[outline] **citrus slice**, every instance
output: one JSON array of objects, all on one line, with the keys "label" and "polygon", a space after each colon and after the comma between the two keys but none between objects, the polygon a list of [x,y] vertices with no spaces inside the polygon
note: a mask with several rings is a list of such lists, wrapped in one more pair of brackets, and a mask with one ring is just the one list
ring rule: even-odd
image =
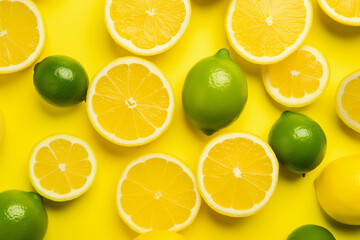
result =
[{"label": "citrus slice", "polygon": [[117,43],[133,53],[143,55],[154,55],[165,51],[174,45],[181,37],[184,33],[189,23],[191,12],[189,0],[106,0],[105,18],[107,29],[112,37]]},{"label": "citrus slice", "polygon": [[278,163],[275,155],[270,147],[263,141],[252,135],[244,133],[233,133],[220,136],[211,141],[206,147],[201,156],[198,169],[198,182],[200,191],[207,204],[216,211],[224,215],[235,217],[244,217],[252,215],[262,208],[269,200],[274,191],[278,177]]},{"label": "citrus slice", "polygon": [[271,1],[265,0],[232,0],[227,13],[226,24],[227,34],[231,44],[239,54],[249,61],[259,64],[268,64],[281,61],[295,51],[302,43],[306,37],[310,29],[312,21],[312,8],[309,0],[275,0]]},{"label": "citrus slice", "polygon": [[345,78],[339,85],[336,96],[336,101],[337,111],[339,116],[346,125],[358,132],[360,132],[360,70]]},{"label": "citrus slice", "polygon": [[318,0],[318,2],[323,11],[334,20],[343,24],[353,26],[360,26],[360,5],[358,0]]},{"label": "citrus slice", "polygon": [[264,84],[267,91],[274,100],[283,105],[290,107],[301,107],[309,104],[316,100],[323,92],[329,80],[329,67],[326,60],[320,51],[310,46],[304,46],[283,61],[264,68],[263,75]]},{"label": "citrus slice", "polygon": [[32,64],[40,54],[43,48],[45,35],[43,21],[37,8],[32,1],[26,0],[0,0],[0,74],[15,72],[24,69]]},{"label": "citrus slice", "polygon": [[77,138],[67,135],[55,135],[44,140],[35,147],[30,159],[30,179],[35,189],[43,196],[54,201],[64,201],[71,200],[78,197],[87,191],[94,179],[96,171],[96,163],[95,158],[91,150],[85,142]]},{"label": "citrus slice", "polygon": [[117,192],[117,203],[119,212],[122,219],[134,230],[141,233],[156,230],[164,230],[177,231],[185,228],[193,222],[199,210],[201,200],[196,185],[195,177],[189,169],[182,163],[178,160],[166,155],[158,154],[152,154],[143,157],[131,163],[124,171],[120,179]]},{"label": "citrus slice", "polygon": [[168,82],[158,68],[153,64],[145,60],[134,57],[127,57],[118,59],[108,65],[96,76],[89,89],[87,100],[87,107],[90,119],[97,131],[107,139],[117,144],[125,146],[132,146],[145,144],[155,139],[161,135],[169,125],[173,115],[174,103],[174,99],[172,90]]}]

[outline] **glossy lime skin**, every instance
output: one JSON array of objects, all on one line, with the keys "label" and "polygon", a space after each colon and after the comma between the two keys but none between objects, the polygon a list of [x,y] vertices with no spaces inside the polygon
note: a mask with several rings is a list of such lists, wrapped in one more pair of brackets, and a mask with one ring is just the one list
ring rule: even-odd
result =
[{"label": "glossy lime skin", "polygon": [[0,240],[42,240],[46,232],[48,224],[48,217],[41,198],[37,193],[14,190],[0,192]]},{"label": "glossy lime skin", "polygon": [[53,105],[60,107],[67,107],[75,105],[85,100],[89,83],[89,80],[86,72],[79,62],[67,56],[50,56],[35,65],[33,79],[35,87],[44,100]]},{"label": "glossy lime skin", "polygon": [[323,227],[317,225],[313,225],[309,224],[310,225],[305,225],[296,229],[288,236],[286,240],[336,240],[334,236],[328,230]]},{"label": "glossy lime skin", "polygon": [[312,119],[302,114],[288,111],[282,113],[281,117],[276,122],[271,129],[268,140],[269,144],[274,151],[280,163],[288,170],[295,173],[303,174],[316,168],[322,161],[325,155],[327,146],[327,140],[324,132],[320,126]]},{"label": "glossy lime skin", "polygon": [[220,49],[214,56],[208,57],[200,61],[192,68],[188,74],[184,84],[182,95],[183,108],[189,120],[199,128],[205,135],[210,135],[219,130],[229,125],[237,119],[242,111],[247,101],[248,94],[247,83],[245,76],[242,70],[230,57],[229,51],[225,49]]}]

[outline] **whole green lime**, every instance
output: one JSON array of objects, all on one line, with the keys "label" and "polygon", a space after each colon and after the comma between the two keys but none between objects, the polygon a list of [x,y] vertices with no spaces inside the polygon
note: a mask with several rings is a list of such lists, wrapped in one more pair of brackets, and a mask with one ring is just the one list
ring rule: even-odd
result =
[{"label": "whole green lime", "polygon": [[75,105],[85,100],[89,83],[88,77],[86,72],[79,62],[78,62],[72,58],[65,56],[50,56],[35,65],[33,78],[35,87],[44,100],[53,105],[60,107],[66,107]]},{"label": "whole green lime", "polygon": [[325,134],[320,126],[312,119],[302,114],[288,111],[282,113],[282,114],[271,129],[268,140],[269,144],[274,151],[280,163],[288,170],[295,173],[303,174],[316,168],[322,161],[326,153],[327,141]]},{"label": "whole green lime", "polygon": [[48,217],[41,198],[37,193],[31,192],[27,192],[16,190],[8,190],[0,193],[0,240],[42,240],[46,232],[48,224]]},{"label": "whole green lime", "polygon": [[229,125],[237,119],[242,111],[247,101],[248,92],[246,79],[242,70],[237,64],[233,62],[230,56],[229,51],[225,49],[220,49],[214,56],[208,57],[200,61],[192,68],[188,74],[184,84],[182,96],[183,107],[186,114],[190,121],[198,127],[205,135],[210,135],[219,130]]},{"label": "whole green lime", "polygon": [[298,228],[291,233],[287,238],[287,240],[336,240],[334,236],[328,230],[323,227],[316,225],[308,224],[310,225],[305,225]]}]

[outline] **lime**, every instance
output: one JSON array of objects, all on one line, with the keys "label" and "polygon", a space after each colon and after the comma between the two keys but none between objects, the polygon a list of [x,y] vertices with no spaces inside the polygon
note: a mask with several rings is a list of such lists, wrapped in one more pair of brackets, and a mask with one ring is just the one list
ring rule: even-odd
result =
[{"label": "lime", "polygon": [[151,231],[140,235],[133,240],[186,240],[183,236],[177,233],[169,231],[161,230],[157,230],[159,231]]},{"label": "lime", "polygon": [[360,171],[360,155],[354,155],[352,156],[348,156],[337,159],[329,163],[324,169],[315,182],[317,196],[319,203],[324,211],[335,220],[344,224],[353,225],[360,225]]},{"label": "lime", "polygon": [[61,107],[66,107],[75,105],[85,100],[89,83],[87,74],[78,61],[66,56],[50,56],[35,65],[33,78],[35,87],[39,94],[50,104]]},{"label": "lime", "polygon": [[246,103],[248,93],[246,79],[242,70],[230,57],[229,51],[225,49],[220,49],[214,56],[208,57],[198,62],[190,71],[187,77],[183,88],[182,99],[185,112],[190,121],[198,127],[205,135],[210,135],[234,122],[238,118]]},{"label": "lime", "polygon": [[42,240],[47,230],[48,220],[46,211],[43,205],[42,198],[37,193],[14,190],[11,190],[0,193],[0,240]]},{"label": "lime", "polygon": [[322,161],[325,155],[327,143],[326,137],[321,127],[312,119],[302,114],[286,111],[281,116],[274,125],[271,130],[268,138],[269,144],[273,149],[279,161],[284,167],[286,169],[292,172],[303,174],[316,168]]},{"label": "lime", "polygon": [[316,225],[308,224],[310,225],[305,225],[294,230],[287,238],[287,240],[336,240],[334,236],[328,230],[323,227]]}]

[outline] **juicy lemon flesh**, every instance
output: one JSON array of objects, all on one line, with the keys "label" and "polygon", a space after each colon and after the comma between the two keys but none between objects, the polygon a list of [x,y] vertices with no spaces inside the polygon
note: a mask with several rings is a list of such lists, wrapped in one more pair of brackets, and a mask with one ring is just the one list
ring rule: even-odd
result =
[{"label": "juicy lemon flesh", "polygon": [[343,108],[347,113],[348,116],[354,121],[360,124],[360,75],[359,77],[355,79],[350,81],[345,87],[344,92],[341,98],[341,104]]},{"label": "juicy lemon flesh", "polygon": [[226,140],[216,145],[209,151],[208,156],[205,160],[202,168],[204,186],[207,192],[216,204],[225,208],[231,208],[237,210],[245,210],[253,208],[257,204],[263,201],[272,184],[272,180],[273,166],[271,160],[266,153],[262,146],[249,139],[243,138],[236,138]]},{"label": "juicy lemon flesh", "polygon": [[27,60],[32,53],[34,53],[40,41],[40,33],[38,27],[38,21],[36,15],[23,3],[15,1],[0,1],[0,67],[8,67],[12,65],[17,65]]},{"label": "juicy lemon flesh", "polygon": [[235,11],[232,17],[232,25],[231,27],[234,32],[234,36],[239,45],[243,47],[245,51],[253,56],[260,57],[266,56],[271,57],[278,56],[295,43],[306,27],[306,23],[307,11],[304,4],[304,0],[279,0],[275,1],[261,0],[255,2],[252,0],[238,0],[235,7]]},{"label": "juicy lemon flesh", "polygon": [[36,153],[36,161],[34,167],[34,171],[35,177],[39,180],[39,184],[46,190],[59,194],[66,194],[71,192],[71,191],[79,189],[84,186],[93,169],[91,163],[88,159],[89,155],[86,149],[81,145],[77,143],[72,143],[71,141],[63,139],[57,139],[50,142],[49,146],[44,146]]},{"label": "juicy lemon flesh", "polygon": [[151,135],[164,124],[167,118],[170,101],[169,94],[162,81],[159,76],[153,73],[147,68],[141,64],[133,63],[131,64],[121,64],[114,67],[108,71],[106,75],[102,76],[99,80],[96,86],[95,93],[92,99],[92,108],[97,116],[97,120],[104,130],[112,134],[121,139],[128,140],[134,140],[147,137]]},{"label": "juicy lemon flesh", "polygon": [[345,17],[349,18],[353,18],[360,17],[360,5],[358,1],[356,0],[326,0],[327,3],[331,9],[332,9],[338,14]]},{"label": "juicy lemon flesh", "polygon": [[141,163],[135,165],[129,172],[121,187],[121,193],[120,204],[127,215],[130,215],[132,221],[141,228],[155,230],[165,230],[170,229],[176,225],[184,223],[191,216],[191,210],[196,206],[196,195],[194,183],[187,173],[177,164],[161,158],[153,158]]},{"label": "juicy lemon flesh", "polygon": [[269,77],[270,85],[275,88],[279,89],[279,93],[283,96],[287,98],[302,98],[306,95],[311,94],[317,91],[320,85],[320,80],[324,73],[322,65],[311,52],[304,50],[298,50],[293,54],[285,60],[279,63],[269,66]]},{"label": "juicy lemon flesh", "polygon": [[184,2],[180,0],[113,0],[110,9],[110,17],[113,21],[114,27],[117,33],[123,38],[132,42],[137,47],[143,49],[151,49],[168,43],[179,31],[186,16],[186,11]]}]

